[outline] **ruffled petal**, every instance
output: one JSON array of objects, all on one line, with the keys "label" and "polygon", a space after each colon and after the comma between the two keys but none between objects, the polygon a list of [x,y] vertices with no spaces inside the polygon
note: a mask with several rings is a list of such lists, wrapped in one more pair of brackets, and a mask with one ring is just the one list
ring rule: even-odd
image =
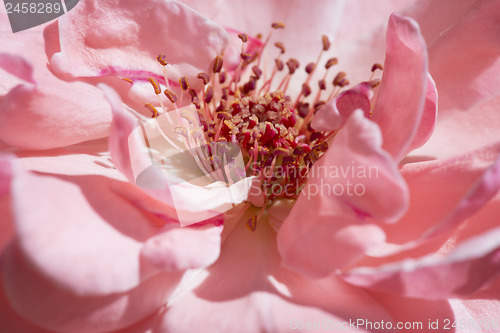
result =
[{"label": "ruffled petal", "polygon": [[311,122],[312,128],[318,131],[331,131],[336,130],[342,127],[346,119],[357,109],[361,109],[364,113],[365,118],[369,118],[371,109],[370,104],[370,100],[372,93],[367,84],[363,83],[340,94],[336,97],[327,102],[324,106],[320,108],[314,116]]},{"label": "ruffled petal", "polygon": [[59,20],[59,28],[61,32],[61,52],[54,55],[50,63],[59,71],[76,76],[96,76],[119,73],[123,71],[143,71],[161,74],[162,70],[155,57],[165,53],[170,64],[169,75],[175,80],[184,75],[194,77],[201,72],[209,72],[211,61],[219,54],[228,42],[227,32],[188,7],[176,1],[153,0],[146,5],[133,0],[122,1],[117,11],[115,1],[93,1],[83,2]]},{"label": "ruffled petal", "polygon": [[390,153],[398,161],[405,156],[421,121],[426,94],[427,80],[427,55],[425,43],[420,33],[417,23],[411,19],[393,13],[390,19],[387,34],[386,58],[384,67],[384,71],[377,100],[374,106],[372,119],[379,125],[383,134],[383,148]]},{"label": "ruffled petal", "polygon": [[[228,221],[229,227],[223,233],[224,242],[219,260],[208,269],[200,271],[192,271],[182,283],[164,312],[124,332],[140,332],[149,330],[153,331],[192,332],[200,331],[221,333],[232,332],[238,326],[238,332],[288,332],[293,328],[297,329],[306,322],[327,322],[334,327],[341,327],[342,323],[351,319],[363,317],[373,321],[382,320],[391,320],[389,315],[361,289],[353,288],[334,277],[318,280],[312,280],[281,267],[279,255],[276,249],[275,233],[265,219],[259,220],[255,232],[250,232],[246,225],[246,220],[258,210],[251,210],[239,220]],[[363,332],[363,329],[356,330],[345,327],[346,332]],[[317,297],[320,292],[323,297]]]},{"label": "ruffled petal", "polygon": [[222,230],[222,226],[207,226],[205,227],[191,227],[179,228],[177,227],[169,228],[157,236],[151,238],[146,242],[141,250],[141,257],[155,267],[161,270],[169,272],[209,266],[219,257],[220,251],[220,235]]},{"label": "ruffled petal", "polygon": [[[315,182],[321,189],[323,184],[331,185],[330,197],[341,200],[362,216],[368,216],[389,222],[394,222],[404,214],[408,205],[408,198],[407,187],[397,167],[396,163],[387,152],[382,149],[382,139],[380,131],[377,125],[365,118],[363,112],[357,110],[351,116],[342,130],[337,136],[323,157],[313,167],[312,173],[309,177],[309,182]],[[337,188],[340,182],[342,191]]]},{"label": "ruffled petal", "polygon": [[[180,273],[173,275],[161,274],[151,278],[140,285],[128,291],[103,295],[85,296],[76,294],[69,290],[63,288],[38,270],[29,259],[24,256],[21,249],[15,244],[5,253],[2,268],[3,287],[9,303],[20,316],[39,327],[50,331],[84,333],[102,333],[116,330],[126,327],[155,313],[166,301],[181,277]],[[93,279],[91,275],[82,275],[77,279],[81,282]],[[99,260],[99,254],[92,259]],[[78,256],[73,259],[78,262]],[[66,252],[72,248],[65,248]],[[107,271],[112,268],[108,266]]]},{"label": "ruffled petal", "polygon": [[[500,68],[498,57],[500,53],[500,43],[497,37],[499,32],[498,23],[500,16],[500,4],[493,0],[478,1],[446,31],[429,46],[429,70],[435,80],[440,96],[440,113],[445,113],[456,110],[465,111],[476,105],[500,94],[500,79],[498,75]],[[462,52],[455,52],[459,47]]]},{"label": "ruffled petal", "polygon": [[291,212],[279,230],[277,243],[285,265],[313,277],[324,276],[336,270],[353,264],[368,251],[375,248],[385,240],[385,235],[380,227],[365,220],[367,216],[380,220],[395,221],[406,211],[408,198],[406,185],[395,163],[386,151],[381,150],[381,135],[376,125],[364,117],[362,110],[357,110],[348,120],[346,124],[327,151],[314,165],[309,174],[308,181]]},{"label": "ruffled petal", "polygon": [[426,92],[426,96],[423,113],[418,127],[412,142],[409,147],[409,151],[419,148],[427,142],[433,133],[435,126],[437,118],[438,106],[438,95],[435,83],[429,73],[428,75],[428,82]]},{"label": "ruffled petal", "polygon": [[465,295],[471,295],[489,283],[496,280],[500,275],[500,229],[496,228],[461,243],[447,256],[441,257],[433,254],[416,259],[406,259],[398,262],[376,267],[362,267],[356,268],[344,274],[345,280],[357,286],[365,287],[384,292],[396,293],[403,296],[411,297],[437,299],[461,297]]}]

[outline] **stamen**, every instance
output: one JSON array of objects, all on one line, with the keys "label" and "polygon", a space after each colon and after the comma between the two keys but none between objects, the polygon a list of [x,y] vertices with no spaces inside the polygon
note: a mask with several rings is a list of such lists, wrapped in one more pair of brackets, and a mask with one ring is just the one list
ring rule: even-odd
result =
[{"label": "stamen", "polygon": [[329,40],[327,36],[325,35],[322,36],[323,49],[324,51],[328,51],[331,45]]},{"label": "stamen", "polygon": [[156,95],[159,95],[161,93],[161,89],[159,84],[157,80],[153,78],[149,77],[148,80],[150,82],[154,89]]},{"label": "stamen", "polygon": [[183,91],[187,91],[189,88],[189,84],[187,80],[186,76],[184,76],[179,79],[179,83]]},{"label": "stamen", "polygon": [[158,116],[159,114],[157,110],[154,106],[149,103],[147,103],[144,105],[151,113],[152,111],[152,118],[154,118]]},{"label": "stamen", "polygon": [[171,103],[175,104],[177,101],[177,95],[172,91],[168,89],[165,89],[164,91],[164,95],[168,98]]},{"label": "stamen", "polygon": [[279,50],[280,48],[281,54],[284,54],[286,49],[285,50],[285,45],[284,47],[283,43],[279,42],[276,42],[275,45]]},{"label": "stamen", "polygon": [[208,74],[204,73],[200,73],[196,76],[201,80],[202,80],[203,84],[206,85],[208,84],[210,78]]},{"label": "stamen", "polygon": [[166,60],[166,56],[165,54],[161,54],[157,56],[157,60],[162,66],[166,66],[168,63],[167,58]]},{"label": "stamen", "polygon": [[222,56],[218,55],[215,59],[213,69],[213,73],[220,73],[223,65],[223,61]]}]

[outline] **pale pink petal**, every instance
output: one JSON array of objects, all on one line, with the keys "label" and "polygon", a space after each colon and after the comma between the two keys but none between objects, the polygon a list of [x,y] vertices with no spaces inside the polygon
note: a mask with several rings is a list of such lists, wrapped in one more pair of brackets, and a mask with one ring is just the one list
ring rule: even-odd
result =
[{"label": "pale pink petal", "polygon": [[[457,109],[464,111],[479,103],[499,95],[500,91],[500,79],[498,75],[500,68],[500,43],[497,37],[499,32],[498,23],[500,16],[500,6],[498,1],[491,0],[478,1],[447,30],[429,45],[429,70],[435,80],[440,96],[440,113],[446,113]],[[455,52],[457,48],[461,48],[461,52]],[[465,49],[463,45],[469,45]]]},{"label": "pale pink petal", "polygon": [[446,298],[453,298],[472,294],[489,283],[496,280],[500,275],[500,229],[496,228],[461,243],[449,255],[443,256],[430,255],[415,259],[408,259],[378,267],[360,267],[344,273],[344,277],[347,281],[355,285],[369,288],[379,291],[394,293],[404,296],[435,299]]},{"label": "pale pink petal", "polygon": [[143,243],[159,229],[153,226],[142,213],[109,190],[109,179],[101,176],[71,176],[60,179],[53,177],[36,175],[19,171],[14,177],[12,195],[13,215],[20,247],[33,263],[57,284],[76,293],[84,295],[97,295],[125,291],[138,285],[143,278],[138,258]]},{"label": "pale pink petal", "polygon": [[[27,83],[18,85],[8,92],[0,101],[0,138],[11,146],[29,149],[46,149],[74,144],[80,142],[99,138],[106,135],[111,119],[111,115],[99,89],[81,82],[68,82],[62,81],[53,76],[48,70],[39,70],[46,73],[39,73],[35,71],[35,78],[36,84]],[[17,64],[22,66],[26,65],[26,61],[19,57],[11,57]],[[21,67],[18,71],[24,71]]]},{"label": "pale pink petal", "polygon": [[[194,0],[186,0],[185,2],[223,27],[230,27],[254,36],[260,33],[265,37],[272,31],[271,26],[272,22],[283,22],[286,27],[282,30],[274,30],[272,42],[277,41],[283,42],[286,48],[286,58],[293,57],[298,59],[303,66],[307,63],[315,60],[322,48],[322,35],[327,35],[333,38],[339,26],[342,13],[343,1],[335,0],[318,0],[313,7],[308,3],[300,0],[276,1],[257,0],[250,2],[241,1],[237,2],[228,0],[211,2],[209,6],[206,2]],[[278,55],[279,51],[271,43],[269,47],[271,60]]]},{"label": "pale pink petal", "polygon": [[406,211],[408,198],[406,185],[390,155],[381,149],[381,135],[376,125],[364,117],[363,112],[358,109],[349,119],[325,154],[312,168],[308,181],[290,214],[279,229],[278,238],[279,249],[285,265],[311,276],[324,276],[338,269],[351,265],[361,258],[366,252],[375,248],[385,240],[385,235],[380,227],[362,219],[372,217],[378,220],[395,221]]},{"label": "pale pink petal", "polygon": [[[160,274],[147,280],[142,284],[128,291],[103,295],[80,295],[63,288],[38,270],[22,253],[18,246],[14,244],[7,252],[3,258],[2,267],[2,274],[3,284],[8,301],[14,310],[21,316],[37,326],[52,332],[101,333],[117,330],[126,327],[155,313],[166,301],[181,277],[180,273],[174,275]],[[92,276],[81,275],[77,278],[81,282],[92,278]],[[78,256],[73,259],[78,262]],[[92,259],[97,260],[99,255]],[[92,242],[88,241],[90,247]],[[108,267],[108,271],[112,268]]]},{"label": "pale pink petal", "polygon": [[428,75],[428,82],[426,92],[426,97],[422,116],[416,132],[412,142],[409,147],[410,151],[418,148],[425,144],[429,139],[433,133],[437,117],[438,97],[437,91],[435,83],[429,73]]},{"label": "pale pink petal", "polygon": [[327,102],[324,106],[320,108],[314,116],[311,122],[312,128],[318,131],[331,131],[336,130],[342,127],[346,119],[357,109],[361,109],[364,113],[365,117],[369,118],[371,109],[370,104],[370,98],[372,93],[368,85],[364,83],[362,83],[353,88],[343,92],[333,99]]},{"label": "pale pink petal", "polygon": [[[496,144],[449,159],[406,164],[401,171],[408,185],[410,201],[408,212],[396,224],[383,226],[386,233],[388,242],[394,244],[403,244],[423,238],[427,232],[449,218],[449,223],[453,221],[453,215],[461,211],[459,207],[466,204],[468,196],[474,194],[474,187],[483,182],[483,177],[488,175],[488,169],[492,167],[500,153],[500,144]],[[452,231],[452,222],[448,231]]]},{"label": "pale pink petal", "polygon": [[155,267],[162,270],[169,272],[209,266],[219,257],[220,251],[220,235],[222,230],[222,226],[208,226],[206,227],[186,227],[182,228],[174,227],[169,227],[159,235],[151,238],[145,243],[141,251],[141,257]]},{"label": "pale pink petal", "polygon": [[33,78],[33,66],[24,59],[20,57],[15,56],[11,54],[4,53],[0,53],[0,67],[6,71],[22,80],[29,82],[33,84],[37,84],[36,83]]},{"label": "pale pink petal", "polygon": [[212,60],[221,52],[228,40],[226,32],[221,28],[186,6],[175,1],[152,0],[146,4],[131,0],[121,1],[119,11],[114,1],[92,1],[83,2],[59,20],[59,28],[61,32],[61,52],[54,55],[50,62],[57,70],[76,76],[95,76],[118,73],[122,71],[138,70],[161,74],[162,70],[155,58],[160,54],[166,54],[170,67],[169,75],[175,80],[184,75],[195,77],[199,72],[209,72]]},{"label": "pale pink petal", "polygon": [[[235,328],[241,333],[266,332],[289,332],[293,326],[306,321],[328,321],[338,326],[352,318],[362,317],[372,320],[392,320],[389,315],[361,289],[353,288],[334,277],[318,280],[311,280],[281,267],[275,239],[276,235],[265,219],[259,220],[256,230],[252,233],[245,224],[250,215],[246,214],[239,220],[228,221],[234,226],[228,231],[224,230],[226,241],[222,244],[221,256],[217,262],[206,270],[194,272],[183,281],[163,313],[133,328],[123,332],[141,332],[147,329],[160,332],[234,332]],[[346,327],[345,332],[368,332],[363,329],[357,330]]]},{"label": "pale pink petal", "polygon": [[382,229],[374,224],[362,223],[354,216],[350,216],[346,213],[342,214],[342,207],[328,207],[334,212],[329,214],[322,214],[321,209],[325,210],[324,206],[328,204],[327,200],[322,200],[316,197],[311,198],[301,195],[288,216],[279,229],[277,240],[278,248],[282,258],[282,265],[314,279],[327,276],[336,270],[351,265],[363,257],[366,252],[374,248],[386,239]]},{"label": "pale pink petal", "polygon": [[412,158],[417,159],[446,159],[452,157],[461,155],[465,152],[471,152],[480,149],[485,146],[492,145],[500,141],[500,132],[496,129],[500,128],[500,114],[498,111],[500,107],[500,96],[498,96],[473,107],[464,112],[457,109],[447,114],[450,116],[438,116],[437,122],[433,133],[430,139],[425,145],[411,153]]},{"label": "pale pink petal", "polygon": [[425,43],[419,31],[417,23],[411,19],[393,13],[390,19],[387,34],[386,56],[383,75],[377,100],[374,107],[372,119],[380,126],[383,134],[383,148],[389,152],[398,161],[406,154],[416,132],[422,116],[427,86],[427,56]]},{"label": "pale pink petal", "polygon": [[[454,299],[450,300],[450,304],[452,307],[456,319],[457,333],[496,333],[500,328],[500,321],[498,320],[500,311],[500,303],[498,300],[498,292],[484,299],[482,294],[480,294],[471,299]],[[451,328],[451,324],[447,326]]]},{"label": "pale pink petal", "polygon": [[421,32],[428,45],[432,44],[441,34],[457,23],[460,19],[478,0],[443,0],[439,1],[427,0],[420,0],[405,8],[402,13],[413,18],[418,22],[421,29]]},{"label": "pale pink petal", "polygon": [[408,196],[406,184],[398,170],[396,163],[387,152],[382,149],[382,139],[380,131],[377,125],[365,118],[363,112],[357,110],[349,119],[343,129],[337,136],[323,157],[314,166],[309,181],[315,183],[321,190],[323,184],[328,184],[331,189],[330,194],[331,198],[341,200],[362,215],[389,222],[394,222],[405,213],[408,203]]}]

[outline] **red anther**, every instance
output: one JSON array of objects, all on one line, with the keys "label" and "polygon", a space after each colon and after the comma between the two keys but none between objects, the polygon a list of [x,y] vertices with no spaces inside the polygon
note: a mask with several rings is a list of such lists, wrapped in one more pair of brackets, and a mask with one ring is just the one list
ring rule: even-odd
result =
[{"label": "red anther", "polygon": [[166,66],[168,63],[166,57],[166,55],[165,54],[161,54],[157,56],[157,60],[162,66]]},{"label": "red anther", "polygon": [[309,85],[310,84],[304,83],[302,86],[302,94],[306,97],[310,95],[312,91]]},{"label": "red anther", "polygon": [[227,99],[229,96],[229,88],[225,87],[221,89],[222,94],[221,99],[226,100],[227,100]]},{"label": "red anther", "polygon": [[200,73],[197,75],[197,79],[198,78],[203,81],[203,84],[206,85],[209,81],[210,78],[208,74],[204,73]]},{"label": "red anther", "polygon": [[286,50],[284,44],[280,42],[277,42],[276,41],[275,46],[280,49],[282,55],[283,54],[284,54]]},{"label": "red anther", "polygon": [[384,67],[382,67],[384,66],[378,63],[376,63],[372,66],[371,71],[373,72],[377,70],[383,70]]},{"label": "red anther", "polygon": [[271,27],[274,29],[281,29],[285,28],[285,26],[283,22],[276,22],[272,23]]},{"label": "red anther", "polygon": [[342,80],[346,77],[346,73],[344,72],[339,72],[335,77],[333,81],[333,85],[335,86],[339,86],[341,81]]},{"label": "red anther", "polygon": [[350,84],[350,81],[348,79],[344,78],[339,82],[338,86],[339,85],[340,87],[344,87]]},{"label": "red anther", "polygon": [[323,79],[318,81],[318,85],[320,90],[326,90],[326,81]]},{"label": "red anther", "polygon": [[238,36],[243,43],[246,43],[248,41],[248,37],[247,34],[243,33],[239,34],[238,35]]},{"label": "red anther", "polygon": [[220,112],[224,110],[226,107],[226,101],[224,100],[220,100],[219,106],[217,107],[216,112]]},{"label": "red anther", "polygon": [[153,78],[149,77],[148,80],[150,82],[154,89],[156,95],[159,95],[161,93],[161,89],[159,84],[157,80]]},{"label": "red anther", "polygon": [[253,66],[252,69],[253,72],[257,79],[259,79],[260,78],[262,74],[262,70],[257,66]]},{"label": "red anther", "polygon": [[227,75],[225,71],[224,72],[220,72],[219,77],[219,83],[222,84],[226,81]]},{"label": "red anther", "polygon": [[297,110],[299,115],[304,118],[306,117],[309,111],[309,103],[303,103],[299,102],[297,106]]},{"label": "red anther", "polygon": [[243,61],[248,62],[252,59],[252,55],[248,53],[241,53],[240,56]]},{"label": "red anther", "polygon": [[312,73],[315,69],[316,66],[314,62],[313,64],[312,62],[308,64],[307,65],[305,68],[306,73],[308,74]]},{"label": "red anther", "polygon": [[338,64],[338,59],[336,58],[331,58],[326,62],[325,67],[327,69],[328,69],[333,66],[337,64]]},{"label": "red anther", "polygon": [[190,95],[192,99],[198,96],[197,95],[197,94],[195,90],[194,89],[190,89],[189,92]]},{"label": "red anther", "polygon": [[223,64],[223,60],[222,56],[218,55],[218,57],[217,55],[214,61],[213,72],[214,73],[219,73],[221,71]]},{"label": "red anther", "polygon": [[192,98],[192,102],[198,110],[202,108],[201,107],[199,100],[197,96],[195,96]]},{"label": "red anther", "polygon": [[226,112],[218,112],[217,114],[217,118],[219,119],[230,120],[232,118],[231,114],[230,114]]},{"label": "red anther", "polygon": [[257,218],[258,217],[254,216],[248,220],[246,225],[249,230],[253,232],[256,230],[257,222]]},{"label": "red anther", "polygon": [[177,95],[175,93],[168,89],[165,89],[164,94],[170,101],[172,103],[176,103],[177,101]]},{"label": "red anther", "polygon": [[206,103],[210,103],[213,97],[213,88],[210,86],[209,85],[206,89],[205,94],[205,101]]},{"label": "red anther", "polygon": [[322,36],[323,49],[324,51],[328,51],[331,45],[331,44],[327,36],[325,35]]},{"label": "red anther", "polygon": [[179,79],[179,83],[183,91],[187,91],[189,88],[189,84],[186,77],[184,76]]},{"label": "red anther", "polygon": [[310,141],[312,142],[322,137],[322,133],[320,132],[313,132],[310,137]]},{"label": "red anther", "polygon": [[300,146],[296,146],[298,147],[295,147],[293,151],[293,155],[298,156],[303,156],[305,154],[304,149]]},{"label": "red anther", "polygon": [[289,69],[289,73],[292,74],[296,71],[299,66],[299,62],[296,59],[292,58],[291,59],[287,61],[286,65],[287,65]]},{"label": "red anther", "polygon": [[316,102],[313,107],[314,110],[316,111],[320,110],[318,109],[325,104],[326,104],[326,102],[321,100],[317,102]]},{"label": "red anther", "polygon": [[284,65],[283,61],[282,61],[279,59],[275,59],[276,67],[278,71],[282,71],[284,67]]}]

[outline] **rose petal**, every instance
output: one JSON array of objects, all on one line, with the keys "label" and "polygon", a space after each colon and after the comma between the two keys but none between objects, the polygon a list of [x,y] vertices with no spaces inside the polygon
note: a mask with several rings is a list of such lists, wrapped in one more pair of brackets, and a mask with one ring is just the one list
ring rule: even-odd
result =
[{"label": "rose petal", "polygon": [[383,148],[389,152],[398,162],[405,155],[415,135],[422,116],[425,98],[427,82],[427,56],[425,43],[419,31],[417,23],[411,19],[399,15],[393,14],[390,19],[387,34],[386,58],[384,67],[384,71],[377,100],[374,107],[372,119],[379,125],[384,137]]},{"label": "rose petal", "polygon": [[488,283],[497,279],[500,275],[500,229],[497,228],[478,236],[472,238],[458,245],[449,255],[442,257],[431,255],[416,259],[408,259],[374,268],[370,267],[364,267],[356,268],[344,274],[345,280],[355,285],[369,288],[379,291],[395,293],[403,296],[434,299],[459,297],[472,294]]},{"label": "rose petal", "polygon": [[[345,202],[357,212],[384,221],[393,222],[403,215],[408,205],[408,196],[406,184],[400,174],[395,162],[388,153],[381,148],[382,142],[381,134],[377,125],[365,118],[363,112],[357,110],[352,115],[325,154],[313,167],[314,172],[308,179],[312,178],[320,189],[324,183],[330,185],[330,195]],[[337,188],[340,182],[342,191]]]},{"label": "rose petal", "polygon": [[[390,316],[361,289],[353,288],[334,277],[318,280],[311,280],[281,267],[279,255],[276,249],[275,233],[265,220],[259,220],[255,232],[250,232],[245,223],[252,214],[245,214],[241,219],[228,221],[230,231],[224,230],[226,235],[219,260],[209,268],[201,271],[194,271],[190,278],[183,281],[162,317],[156,316],[133,328],[124,332],[140,332],[150,328],[154,331],[191,332],[203,331],[214,332],[233,332],[236,326],[239,332],[289,332],[294,326],[307,321],[327,321],[340,326],[351,318],[363,317],[372,320],[391,320]],[[317,297],[320,292],[323,297]],[[346,327],[346,332],[352,331]]]},{"label": "rose petal", "polygon": [[431,136],[434,130],[435,124],[437,119],[438,97],[437,91],[435,83],[429,73],[428,76],[428,82],[426,92],[426,97],[422,116],[418,127],[412,142],[409,147],[409,151],[419,148],[427,142]]},{"label": "rose petal", "polygon": [[85,1],[58,21],[61,34],[61,51],[52,57],[51,63],[57,70],[76,76],[97,76],[109,73],[118,73],[122,70],[138,70],[162,74],[161,67],[155,59],[160,54],[165,53],[170,64],[169,76],[176,80],[181,76],[195,76],[200,72],[209,72],[210,64],[216,55],[220,54],[229,39],[225,31],[186,6],[178,2],[154,0],[146,6],[133,0],[128,0],[120,2],[120,10],[116,10],[114,1]]},{"label": "rose petal", "polygon": [[[22,250],[15,244],[5,253],[2,271],[3,286],[9,303],[16,312],[30,322],[48,331],[84,333],[102,333],[112,331],[126,327],[156,312],[164,303],[181,277],[180,273],[173,275],[161,274],[149,279],[137,287],[126,292],[115,293],[97,296],[85,296],[75,294],[69,290],[64,289],[59,285],[36,269],[30,261],[22,254]],[[78,279],[80,283],[93,277],[82,275]],[[92,259],[97,260],[98,255]]]},{"label": "rose petal", "polygon": [[[500,16],[500,6],[498,2],[493,0],[478,1],[456,22],[429,46],[429,57],[430,71],[434,78],[440,94],[440,113],[456,110],[465,110],[500,94],[500,80],[497,74],[500,69],[498,58],[500,51],[500,43],[497,37],[499,32],[498,23]],[[469,45],[460,52],[454,52],[458,46],[462,49],[463,45]]]},{"label": "rose petal", "polygon": [[371,109],[370,104],[370,98],[372,93],[369,87],[366,84],[363,83],[353,88],[343,92],[320,108],[314,116],[311,122],[312,128],[318,131],[331,131],[336,130],[342,127],[346,119],[357,109],[363,110],[365,117],[369,118]]},{"label": "rose petal", "polygon": [[207,226],[209,227],[181,228],[171,227],[159,235],[151,238],[146,242],[141,250],[141,257],[157,268],[169,272],[204,267],[211,265],[219,257],[220,251],[220,235],[222,230],[222,226]]}]

